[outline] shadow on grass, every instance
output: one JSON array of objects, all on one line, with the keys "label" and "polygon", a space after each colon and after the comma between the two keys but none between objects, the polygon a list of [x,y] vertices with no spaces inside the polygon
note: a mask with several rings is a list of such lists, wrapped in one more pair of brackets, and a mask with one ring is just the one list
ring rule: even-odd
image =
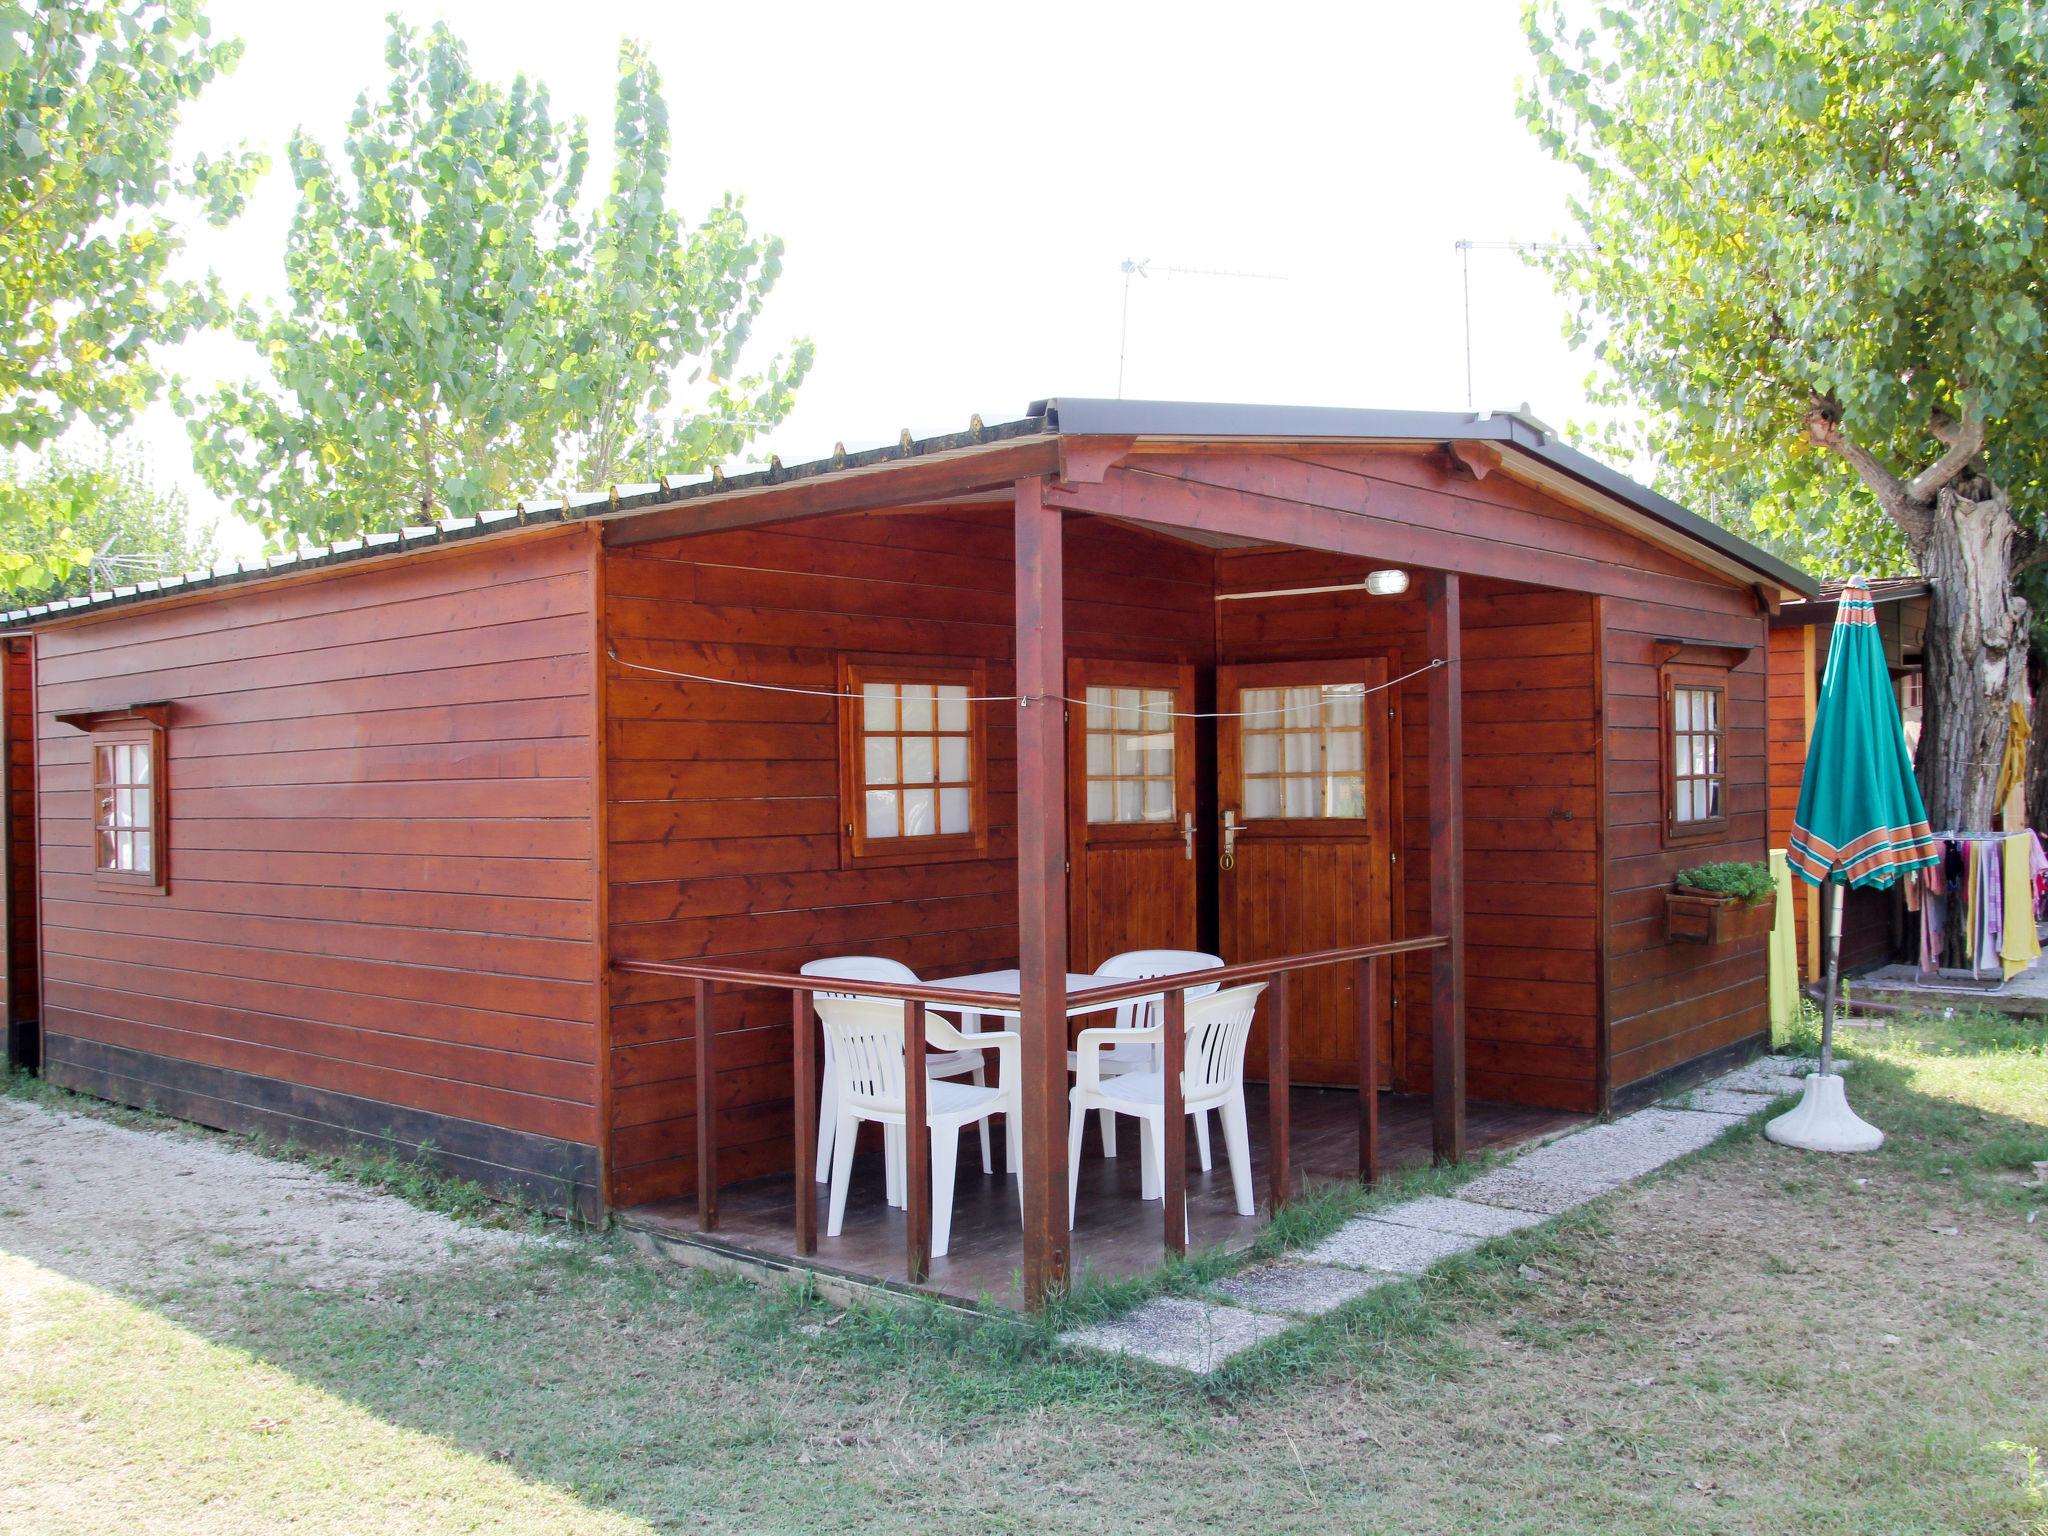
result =
[{"label": "shadow on grass", "polygon": [[[1460,1329],[1474,1314],[1506,1314],[1582,1261],[1605,1231],[1604,1202],[1480,1248],[1415,1279],[1387,1285],[1251,1351],[1201,1383],[1130,1360],[1063,1350],[1059,1331],[1120,1312],[1151,1295],[1198,1293],[1229,1270],[1317,1240],[1360,1211],[1418,1193],[1447,1191],[1485,1165],[1413,1171],[1374,1191],[1337,1185],[1306,1192],[1246,1254],[1197,1253],[1139,1280],[1095,1284],[1086,1276],[1041,1318],[977,1318],[931,1303],[834,1308],[803,1284],[772,1289],[641,1260],[622,1238],[569,1233],[515,1257],[392,1281],[370,1292],[311,1291],[285,1281],[185,1286],[155,1304],[179,1323],[409,1429],[427,1433],[526,1478],[568,1490],[590,1507],[665,1523],[741,1523],[766,1510],[780,1526],[834,1525],[848,1518],[843,1473],[886,1485],[944,1481],[918,1460],[942,1455],[947,1444],[987,1442],[1043,1411],[1137,1427],[1150,1439],[1198,1451],[1237,1403],[1337,1375],[1368,1387],[1424,1377],[1452,1379],[1471,1362]],[[1927,1091],[1910,1059],[1862,1052],[1852,1082],[1858,1107],[1891,1135],[1870,1163],[2004,1205],[2048,1204],[2006,1177],[2043,1139],[2042,1125]],[[1997,1062],[2030,1049],[2025,1029],[2003,1022],[1929,1034],[1919,1045]],[[1655,1177],[1679,1177],[1754,1145],[1758,1120]],[[1839,1176],[1842,1165],[1783,1154]]]}]

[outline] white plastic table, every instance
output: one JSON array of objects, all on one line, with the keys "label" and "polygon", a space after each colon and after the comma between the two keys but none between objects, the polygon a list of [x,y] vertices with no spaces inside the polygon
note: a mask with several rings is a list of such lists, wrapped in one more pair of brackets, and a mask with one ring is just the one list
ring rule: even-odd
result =
[{"label": "white plastic table", "polygon": [[[1001,995],[1016,996],[1021,982],[1021,971],[1015,968],[942,978],[924,978],[925,985],[969,991],[986,991],[993,994],[989,1008],[980,1011],[959,1003],[929,1005],[944,1012],[960,1012],[962,1034],[978,1034],[983,1013],[1007,1019],[1020,1018],[1019,1006]],[[1125,979],[1089,974],[1068,973],[1065,986],[1070,996],[1075,992],[1124,984]],[[1006,1161],[1013,1176],[1022,1176],[1016,1126],[1006,1124]],[[1068,1017],[1092,1013],[1111,1013],[1119,1004],[1069,1006]],[[1077,1054],[1071,1051],[1067,1052],[1068,1072],[1077,1070]]]}]

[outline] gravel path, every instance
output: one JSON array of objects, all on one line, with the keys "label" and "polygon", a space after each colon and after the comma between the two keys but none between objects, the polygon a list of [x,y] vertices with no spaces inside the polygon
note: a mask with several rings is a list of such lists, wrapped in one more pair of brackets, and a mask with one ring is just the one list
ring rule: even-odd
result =
[{"label": "gravel path", "polygon": [[520,1234],[471,1226],[300,1166],[200,1135],[138,1130],[17,1100],[0,1099],[0,1253],[25,1258],[67,1277],[145,1297],[165,1294],[192,1280],[279,1280],[319,1290],[369,1286],[389,1274],[430,1269],[467,1255],[514,1251],[535,1240]]}]

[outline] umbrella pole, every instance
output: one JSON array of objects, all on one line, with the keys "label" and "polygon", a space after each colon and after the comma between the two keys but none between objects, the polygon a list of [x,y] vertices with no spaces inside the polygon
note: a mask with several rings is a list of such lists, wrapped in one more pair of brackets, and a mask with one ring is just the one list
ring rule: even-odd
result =
[{"label": "umbrella pole", "polygon": [[1819,1072],[1824,1078],[1833,1074],[1832,1043],[1839,985],[1839,962],[1843,893],[1844,887],[1839,881],[1830,880],[1827,887],[1826,948],[1826,968],[1823,1001]]},{"label": "umbrella pole", "polygon": [[1883,1134],[1856,1115],[1847,1102],[1842,1079],[1834,1074],[1832,1038],[1839,985],[1839,954],[1843,885],[1830,880],[1825,907],[1827,954],[1819,1070],[1806,1077],[1799,1105],[1765,1125],[1764,1136],[1782,1145],[1822,1152],[1874,1151],[1883,1144]]}]

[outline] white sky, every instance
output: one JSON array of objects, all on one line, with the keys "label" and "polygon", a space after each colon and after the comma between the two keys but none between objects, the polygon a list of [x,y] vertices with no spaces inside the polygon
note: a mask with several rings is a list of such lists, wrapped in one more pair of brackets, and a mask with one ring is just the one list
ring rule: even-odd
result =
[{"label": "white sky", "polygon": [[[755,332],[762,360],[788,337],[812,337],[819,359],[792,418],[765,444],[791,463],[847,447],[1018,417],[1036,397],[1117,393],[1122,259],[1151,259],[1156,275],[1132,283],[1124,391],[1130,397],[1461,409],[1467,400],[1458,238],[1544,240],[1565,230],[1568,181],[1515,116],[1517,80],[1529,70],[1515,0],[1329,4],[721,5],[611,0],[441,0],[401,8],[417,26],[442,17],[468,42],[476,69],[501,81],[522,70],[548,84],[558,116],[584,115],[600,152],[588,187],[602,189],[619,38],[645,39],[662,71],[678,139],[670,201],[693,219],[728,188],[745,194],[753,223],[787,240],[786,270]],[[283,245],[294,202],[284,146],[301,124],[337,148],[357,94],[383,85],[386,0],[211,0],[215,30],[247,41],[243,63],[186,115],[186,152],[249,140],[276,161],[247,216],[226,232],[197,227],[190,249],[237,293],[283,298]],[[1561,307],[1542,276],[1501,250],[1472,253],[1473,390],[1480,407],[1529,404],[1552,424],[1585,417],[1586,358],[1561,341]],[[161,479],[182,484],[203,516],[221,506],[193,477],[183,425],[159,404],[135,431]],[[179,348],[172,364],[199,383],[251,365],[239,344],[213,337]],[[1276,274],[1285,281],[1158,274],[1165,265]],[[223,552],[253,553],[258,539],[235,524]]]}]

